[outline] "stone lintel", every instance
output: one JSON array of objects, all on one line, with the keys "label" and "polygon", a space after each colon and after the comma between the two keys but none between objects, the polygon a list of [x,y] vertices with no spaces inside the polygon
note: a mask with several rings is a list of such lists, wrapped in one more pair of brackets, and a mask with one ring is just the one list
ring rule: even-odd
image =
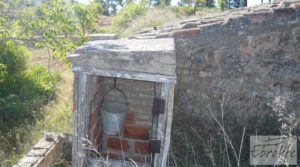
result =
[{"label": "stone lintel", "polygon": [[177,81],[177,80],[176,76],[165,75],[146,73],[136,72],[126,71],[114,70],[102,69],[91,67],[87,67],[73,66],[73,72],[78,72],[85,73],[89,75],[95,75],[107,77],[113,77],[126,79],[130,79],[144,81],[156,82],[163,83],[171,83],[175,84]]},{"label": "stone lintel", "polygon": [[176,76],[175,70],[176,66],[175,47],[174,40],[170,38],[165,39],[157,39],[135,40],[124,39],[116,40],[109,40],[93,41],[85,43],[85,44],[77,49],[74,54],[68,55],[68,59],[72,62],[73,67],[80,67],[95,68],[105,70],[125,71],[137,73],[145,73],[163,75],[172,76]]}]

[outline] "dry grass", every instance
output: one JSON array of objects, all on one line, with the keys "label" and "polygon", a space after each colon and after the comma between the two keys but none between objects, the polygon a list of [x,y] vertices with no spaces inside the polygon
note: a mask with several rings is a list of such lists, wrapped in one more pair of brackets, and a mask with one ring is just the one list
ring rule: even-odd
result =
[{"label": "dry grass", "polygon": [[32,52],[31,62],[33,65],[36,64],[47,66],[49,63],[50,71],[54,71],[59,72],[61,79],[60,84],[58,85],[54,100],[48,103],[48,105],[44,106],[43,110],[44,114],[44,118],[38,121],[37,126],[42,132],[50,131],[53,132],[68,133],[72,133],[72,111],[71,113],[72,104],[73,78],[73,74],[70,68],[66,66],[62,61],[56,60],[51,57],[50,62],[48,56],[46,48],[39,48],[37,49],[33,49]]},{"label": "dry grass", "polygon": [[156,26],[156,27],[160,26],[164,26],[175,23],[176,22],[180,20],[180,18],[176,16],[176,14],[172,9],[171,7],[158,7],[149,9],[148,10],[144,16],[141,16],[135,19],[130,23],[129,24],[122,33],[121,35],[125,36],[129,36],[132,35],[139,30],[144,29],[142,28],[152,27]]},{"label": "dry grass", "polygon": [[219,9],[215,8],[205,8],[207,7],[201,8],[201,7],[197,9],[196,15],[193,15],[193,8],[191,7],[176,7],[166,6],[164,7],[158,7],[148,8],[144,15],[139,16],[128,22],[126,26],[117,27],[119,28],[114,32],[113,28],[108,28],[107,23],[110,23],[106,20],[108,20],[112,19],[104,18],[103,19],[105,23],[106,24],[100,25],[97,27],[98,31],[103,32],[115,33],[122,37],[129,37],[133,35],[138,31],[145,28],[154,27],[162,27],[177,24],[179,21],[187,19],[194,19],[199,18],[205,16],[209,14],[223,12]]},{"label": "dry grass", "polygon": [[[240,110],[236,110],[236,102],[229,100],[234,96],[228,97],[225,93],[222,99],[208,95],[203,105],[204,109],[199,113],[190,113],[183,104],[178,105],[178,98],[174,108],[174,118],[172,130],[172,142],[169,165],[177,167],[186,166],[220,167],[218,166],[230,167],[241,166],[239,167],[249,166],[250,162],[250,136],[259,135],[270,135],[287,136],[291,134],[298,136],[300,132],[299,129],[299,117],[296,117],[295,111],[289,110],[288,106],[293,105],[292,101],[297,97],[292,94],[288,95],[284,94],[270,99],[267,101],[258,101],[253,105],[265,105],[262,103],[267,103],[268,107],[264,111],[258,110],[254,107],[251,107],[252,110],[244,108],[244,111],[251,112],[247,117],[239,115]],[[200,100],[197,99],[195,103],[200,104]]]}]

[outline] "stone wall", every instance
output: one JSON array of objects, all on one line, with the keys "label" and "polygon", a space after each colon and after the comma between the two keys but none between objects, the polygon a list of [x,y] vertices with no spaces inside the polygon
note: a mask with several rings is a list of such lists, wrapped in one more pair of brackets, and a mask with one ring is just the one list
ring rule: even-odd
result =
[{"label": "stone wall", "polygon": [[[255,101],[260,101],[259,110],[264,110],[269,99],[289,93],[296,95],[295,99],[299,99],[300,77],[300,13],[285,10],[278,13],[268,13],[253,15],[231,19],[224,24],[210,27],[200,32],[196,38],[182,39],[178,38],[176,41],[177,51],[177,75],[179,76],[180,84],[185,88],[183,94],[188,95],[186,99],[182,98],[184,104],[189,103],[192,110],[200,111],[202,107],[191,107],[196,105],[192,103],[197,96],[201,103],[205,98],[205,94],[211,94],[220,97],[223,93],[228,92],[230,100],[234,104],[237,111],[250,112],[245,110],[253,109]],[[299,101],[295,106],[299,109]],[[295,107],[294,111],[298,111]]]},{"label": "stone wall", "polygon": [[33,147],[27,154],[26,156],[25,156],[15,165],[12,167],[48,167],[52,166],[57,163],[60,159],[67,161],[71,160],[71,149],[72,136],[67,134],[46,133],[42,139],[35,145]]},{"label": "stone wall", "polygon": [[176,107],[184,110],[188,113],[200,114],[207,109],[207,100],[209,97],[221,99],[223,94],[227,92],[228,99],[233,105],[233,110],[244,116],[255,111],[262,111],[266,110],[267,102],[276,96],[288,95],[290,98],[290,111],[299,111],[300,105],[300,3],[286,2],[280,4],[266,5],[259,6],[254,8],[234,10],[197,19],[184,21],[177,25],[167,27],[151,31],[147,30],[139,32],[134,38],[157,38],[174,37],[176,45],[177,71],[178,82],[177,87],[177,95]]}]

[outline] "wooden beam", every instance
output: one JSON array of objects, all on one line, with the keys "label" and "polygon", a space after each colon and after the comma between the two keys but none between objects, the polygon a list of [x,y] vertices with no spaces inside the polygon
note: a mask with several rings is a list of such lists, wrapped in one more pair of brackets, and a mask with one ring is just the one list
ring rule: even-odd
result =
[{"label": "wooden beam", "polygon": [[169,93],[169,85],[168,83],[164,83],[162,84],[161,93],[161,98],[165,100],[166,101],[165,110],[164,114],[159,114],[158,122],[157,133],[157,137],[160,141],[161,139],[161,149],[160,153],[155,155],[154,160],[154,166],[157,167],[164,167],[166,166],[161,166],[163,163],[164,146],[165,144],[165,130],[167,117],[167,113],[169,112],[168,108],[169,104],[168,105],[169,99],[168,101]]},{"label": "wooden beam", "polygon": [[114,77],[127,79],[131,79],[145,81],[157,82],[164,83],[176,83],[176,76],[164,75],[163,75],[148,73],[139,72],[127,71],[116,70],[102,69],[90,67],[74,66],[72,68],[74,72],[78,72],[83,73],[90,75],[94,75],[108,77]]},{"label": "wooden beam", "polygon": [[72,162],[72,166],[77,167],[83,167],[87,166],[86,157],[86,151],[83,146],[84,142],[83,139],[87,138],[88,134],[89,123],[90,106],[90,94],[89,96],[90,88],[90,83],[91,77],[84,73],[77,73],[75,74],[74,85],[74,100],[75,104],[74,121],[74,132],[73,141]]},{"label": "wooden beam", "polygon": [[169,85],[168,91],[167,112],[166,110],[167,115],[165,131],[165,139],[164,143],[163,148],[162,160],[161,167],[163,167],[167,166],[167,161],[170,145],[171,133],[172,127],[173,113],[173,109],[174,95],[175,85],[173,84],[171,85]]}]

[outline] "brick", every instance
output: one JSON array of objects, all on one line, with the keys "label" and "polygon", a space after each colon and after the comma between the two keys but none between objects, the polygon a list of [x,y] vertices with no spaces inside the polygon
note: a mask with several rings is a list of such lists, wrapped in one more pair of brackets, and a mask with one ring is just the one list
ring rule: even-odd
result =
[{"label": "brick", "polygon": [[134,124],[135,122],[135,116],[133,112],[129,112],[127,113],[126,122],[124,123],[129,124]]},{"label": "brick", "polygon": [[143,127],[139,127],[135,126],[125,125],[123,133],[123,137],[127,138],[131,138],[143,140],[149,140],[150,136],[149,138],[149,133],[147,128]]},{"label": "brick", "polygon": [[119,156],[119,155],[111,153],[104,153],[103,155],[102,153],[102,158],[106,159],[106,158],[114,160],[118,160],[122,158]]},{"label": "brick", "polygon": [[146,154],[150,154],[149,147],[149,142],[141,142],[137,141],[136,143],[135,141],[135,150],[137,153]]},{"label": "brick", "polygon": [[118,138],[109,138],[107,142],[107,147],[110,148],[115,149],[122,150],[123,147],[123,151],[128,151],[129,149],[129,145],[127,140],[121,139],[121,140]]}]

